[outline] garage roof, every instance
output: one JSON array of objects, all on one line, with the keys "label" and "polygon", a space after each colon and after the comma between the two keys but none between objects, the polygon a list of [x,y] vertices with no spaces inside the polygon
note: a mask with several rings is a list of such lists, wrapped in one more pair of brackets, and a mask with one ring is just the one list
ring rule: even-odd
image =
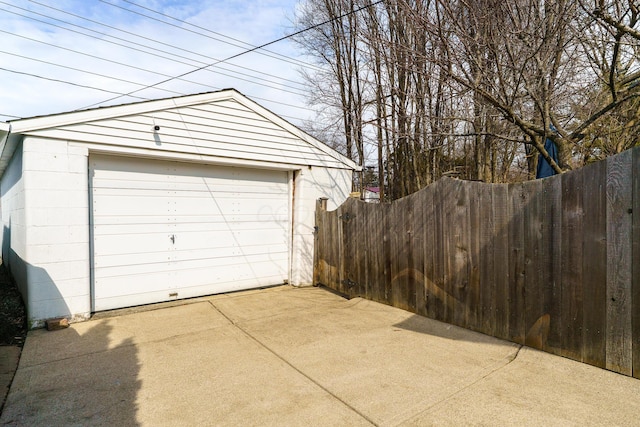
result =
[{"label": "garage roof", "polygon": [[4,142],[0,137],[0,173],[2,173],[19,140],[25,135],[74,141],[90,144],[125,146],[141,151],[148,150],[185,153],[211,157],[305,166],[319,166],[343,169],[359,170],[358,166],[352,161],[265,108],[254,102],[234,89],[112,106],[15,120],[2,124],[1,130],[10,125],[10,131],[13,137]]}]

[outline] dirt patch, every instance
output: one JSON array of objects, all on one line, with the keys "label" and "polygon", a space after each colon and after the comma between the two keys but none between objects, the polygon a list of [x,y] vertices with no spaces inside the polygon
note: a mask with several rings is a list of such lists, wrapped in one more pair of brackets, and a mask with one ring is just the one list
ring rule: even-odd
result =
[{"label": "dirt patch", "polygon": [[26,312],[22,298],[13,280],[6,270],[4,265],[0,265],[0,345],[16,345],[21,347],[24,343],[27,333]]}]

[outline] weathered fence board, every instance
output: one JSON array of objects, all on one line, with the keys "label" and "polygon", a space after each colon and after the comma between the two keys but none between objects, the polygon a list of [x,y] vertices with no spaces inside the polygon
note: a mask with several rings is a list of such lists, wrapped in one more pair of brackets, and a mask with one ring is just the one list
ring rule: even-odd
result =
[{"label": "weathered fence board", "polygon": [[483,230],[492,225],[492,218],[488,218],[488,224],[481,224],[481,217],[480,194],[484,186],[477,183],[470,183],[468,195],[468,224],[469,230],[468,271],[469,283],[468,281],[467,315],[466,322],[469,328],[478,331],[482,331],[482,307],[480,297],[482,293],[480,276],[482,268],[479,262],[482,243]]},{"label": "weathered fence board", "polygon": [[509,289],[509,340],[520,344],[524,344],[524,316],[525,312],[524,301],[524,211],[520,206],[527,206],[523,202],[526,197],[524,189],[524,184],[519,183],[510,185],[508,190],[509,204],[509,215],[510,219],[508,227],[509,254],[508,263],[510,267],[510,273],[511,281]]},{"label": "weathered fence board", "polygon": [[598,163],[556,177],[516,184],[487,184],[444,178],[419,192],[390,204],[367,204],[351,198],[334,212],[327,212],[319,202],[317,211],[314,277],[317,282],[350,296],[360,296],[408,310],[415,313],[640,378],[640,147]]},{"label": "weathered fence board", "polygon": [[543,273],[543,269],[538,268],[540,262],[544,262],[543,249],[544,242],[543,231],[545,201],[543,195],[543,183],[540,179],[533,182],[525,192],[529,195],[521,201],[527,205],[523,215],[525,231],[523,235],[524,243],[524,308],[524,345],[543,349],[545,330],[545,317],[544,304],[546,299]]},{"label": "weathered fence board", "polygon": [[438,318],[438,304],[441,304],[440,291],[436,283],[436,266],[438,263],[436,256],[436,224],[435,203],[434,198],[436,184],[428,187],[419,193],[423,194],[423,203],[425,230],[424,257],[424,265],[423,269],[424,273],[425,293],[425,316],[436,319]]},{"label": "weathered fence board", "polygon": [[640,150],[636,149],[633,152],[633,165],[632,163],[633,179],[632,234],[632,302],[631,306],[633,315],[632,319],[633,373],[633,377],[640,378]]},{"label": "weathered fence board", "polygon": [[543,180],[543,187],[546,191],[544,195],[546,199],[546,216],[545,220],[550,223],[550,245],[548,249],[550,265],[545,266],[544,264],[540,266],[550,272],[550,279],[551,295],[548,304],[548,335],[543,349],[554,354],[561,354],[562,342],[562,327],[561,318],[563,309],[562,304],[562,210],[562,179],[556,178]]},{"label": "weathered fence board", "polygon": [[584,341],[582,361],[602,368],[606,367],[606,344],[605,340],[606,314],[607,255],[606,194],[606,162],[599,162],[588,166],[585,170],[583,192],[583,202],[584,210],[589,216],[583,223],[583,243],[582,276],[583,291],[585,296],[583,310],[584,316],[583,327]]},{"label": "weathered fence board", "polygon": [[[539,222],[540,229],[539,264],[549,266],[548,268],[538,269],[538,281],[536,285],[540,288],[541,296],[541,300],[538,307],[540,316],[536,321],[535,327],[531,331],[531,335],[536,337],[536,344],[534,347],[550,352],[554,352],[549,342],[551,314],[554,309],[554,298],[555,292],[553,276],[553,262],[556,256],[554,243],[561,241],[553,239],[556,232],[556,225],[553,218],[555,214],[560,219],[560,212],[555,210],[558,202],[555,198],[555,189],[552,184],[553,180],[542,180],[540,192],[541,206],[538,214],[540,215]],[[535,259],[533,264],[538,265]]]},{"label": "weathered fence board", "polygon": [[[493,263],[494,267],[495,287],[495,318],[494,323],[496,332],[494,336],[504,339],[508,339],[509,335],[509,306],[508,299],[512,275],[508,257],[509,251],[509,240],[508,236],[509,228],[509,218],[508,195],[509,186],[504,183],[493,186],[493,198],[492,202],[494,214],[495,228],[496,232],[493,243],[495,249],[493,258],[489,257],[483,257],[482,263]],[[485,283],[486,286],[491,286],[491,283]]]},{"label": "weathered fence board", "polygon": [[424,273],[425,251],[425,241],[426,235],[424,215],[424,202],[425,198],[423,194],[416,194],[417,199],[413,205],[410,226],[413,250],[411,263],[413,272],[413,291],[415,295],[415,305],[414,312],[421,315],[425,315],[425,277]]},{"label": "weathered fence board", "polygon": [[631,247],[631,216],[630,212],[632,200],[631,166],[632,154],[630,150],[607,159],[607,182],[606,186],[607,202],[607,320],[606,368],[629,375],[632,373],[631,332]]},{"label": "weathered fence board", "polygon": [[581,360],[581,350],[580,345],[582,337],[583,298],[582,287],[582,263],[583,255],[582,251],[583,219],[584,218],[582,193],[583,175],[582,171],[567,173],[561,176],[562,184],[562,217],[561,228],[562,232],[561,297],[561,305],[562,309],[560,321],[563,327],[561,332],[562,340],[561,355],[577,360]]},{"label": "weathered fence board", "polygon": [[438,291],[435,297],[435,306],[434,319],[443,321],[445,318],[446,307],[448,300],[447,291],[445,287],[445,237],[444,235],[446,218],[444,214],[445,203],[444,190],[445,180],[435,183],[433,188],[434,192],[433,198],[434,204],[434,264],[434,278],[433,276],[434,290]]}]

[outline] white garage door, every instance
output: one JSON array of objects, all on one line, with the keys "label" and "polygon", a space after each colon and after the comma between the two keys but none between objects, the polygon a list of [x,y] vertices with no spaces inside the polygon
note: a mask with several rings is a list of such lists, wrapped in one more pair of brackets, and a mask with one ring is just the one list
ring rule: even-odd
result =
[{"label": "white garage door", "polygon": [[96,311],[284,283],[288,277],[290,245],[290,190],[288,172],[248,169],[120,157],[91,155],[91,178],[93,249],[93,285],[94,307]]}]

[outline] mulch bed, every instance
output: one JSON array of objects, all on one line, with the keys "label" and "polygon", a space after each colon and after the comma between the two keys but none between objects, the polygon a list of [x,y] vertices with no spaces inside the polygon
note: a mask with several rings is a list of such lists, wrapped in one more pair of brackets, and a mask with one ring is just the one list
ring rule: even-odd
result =
[{"label": "mulch bed", "polygon": [[0,265],[0,345],[14,345],[23,346],[27,333],[26,313],[22,298],[15,284],[3,265]]}]

